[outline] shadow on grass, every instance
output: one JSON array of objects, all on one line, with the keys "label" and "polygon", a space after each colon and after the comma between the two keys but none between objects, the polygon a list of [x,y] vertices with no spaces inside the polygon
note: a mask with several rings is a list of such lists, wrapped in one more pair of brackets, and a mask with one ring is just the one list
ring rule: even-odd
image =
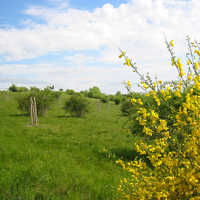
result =
[{"label": "shadow on grass", "polygon": [[63,119],[71,118],[75,118],[80,119],[85,118],[85,116],[81,116],[67,115],[58,115],[54,117],[59,118],[65,118]]},{"label": "shadow on grass", "polygon": [[13,117],[26,117],[30,115],[26,113],[22,113],[24,114],[11,114],[8,116]]},{"label": "shadow on grass", "polygon": [[119,148],[117,149],[113,149],[111,150],[116,157],[116,158],[121,159],[125,161],[127,161],[140,160],[140,159],[144,161],[145,163],[146,161],[147,166],[150,166],[148,167],[153,168],[153,166],[147,155],[141,155],[134,149]]},{"label": "shadow on grass", "polygon": [[127,161],[131,161],[136,159],[136,158],[140,156],[140,155],[137,151],[133,149],[123,148],[113,148],[115,149],[111,149],[111,153],[118,159],[122,159]]},{"label": "shadow on grass", "polygon": [[73,116],[67,115],[60,115],[56,116],[56,118],[71,118]]},{"label": "shadow on grass", "polygon": [[140,155],[135,149],[123,148],[114,148],[110,150],[106,150],[99,152],[98,151],[98,156],[102,157],[102,158],[115,161],[118,160],[122,160],[128,162],[136,160],[140,160],[140,159],[144,161],[150,168],[154,168],[153,167],[151,163],[151,162],[147,156],[148,155]]}]

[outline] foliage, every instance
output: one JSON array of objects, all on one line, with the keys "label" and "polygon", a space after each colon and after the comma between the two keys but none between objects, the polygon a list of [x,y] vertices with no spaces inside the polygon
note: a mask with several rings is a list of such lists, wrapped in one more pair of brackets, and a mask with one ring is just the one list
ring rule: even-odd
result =
[{"label": "foliage", "polygon": [[108,103],[109,101],[109,100],[108,96],[104,95],[103,96],[102,94],[100,99],[102,103]]},{"label": "foliage", "polygon": [[[0,200],[85,200],[108,200],[115,199],[116,194],[115,190],[121,177],[125,172],[113,162],[115,160],[114,155],[121,157],[120,153],[124,153],[124,149],[127,149],[127,155],[131,153],[131,144],[127,146],[127,138],[125,134],[120,134],[124,118],[118,115],[120,114],[119,107],[112,104],[111,103],[108,108],[107,104],[101,104],[101,109],[97,110],[97,104],[99,104],[99,100],[93,99],[88,99],[92,112],[90,112],[83,118],[77,118],[73,117],[69,118],[64,117],[65,112],[62,107],[67,97],[71,97],[64,92],[60,98],[58,103],[52,104],[51,109],[45,117],[40,117],[38,127],[29,127],[29,116],[24,115],[18,111],[16,102],[14,98],[18,94],[10,92],[6,101],[4,94],[0,92],[0,139],[1,143],[0,154]],[[119,117],[116,124],[116,115]]]},{"label": "foliage", "polygon": [[15,84],[12,84],[9,88],[8,90],[11,92],[17,92],[17,88]]},{"label": "foliage", "polygon": [[126,100],[121,103],[121,108],[120,106],[121,111],[124,116],[130,115],[130,113],[134,112],[132,111],[133,109],[133,105],[128,99]]},{"label": "foliage", "polygon": [[90,88],[88,92],[88,97],[93,98],[101,99],[102,94],[99,88],[95,86],[91,88]]},{"label": "foliage", "polygon": [[117,96],[114,98],[113,99],[113,100],[116,105],[120,104],[121,100],[121,98]]},{"label": "foliage", "polygon": [[89,110],[89,103],[86,98],[80,95],[79,95],[75,94],[77,95],[72,95],[65,103],[64,109],[68,112],[73,116],[77,117],[81,117],[85,115]]},{"label": "foliage", "polygon": [[118,189],[122,199],[168,199],[172,200],[179,199],[183,200],[188,199],[192,200],[200,198],[200,108],[200,53],[199,42],[191,42],[189,37],[187,37],[188,46],[187,61],[188,68],[185,74],[180,58],[176,58],[174,51],[174,44],[172,40],[169,44],[166,40],[167,47],[170,53],[172,62],[172,66],[176,68],[178,73],[178,79],[169,83],[158,80],[152,81],[149,75],[145,76],[141,75],[136,66],[122,51],[120,57],[124,57],[126,66],[132,67],[135,72],[140,76],[141,80],[140,87],[144,89],[149,100],[154,100],[151,107],[140,98],[131,98],[130,101],[136,108],[136,113],[134,117],[135,123],[137,127],[135,134],[141,135],[135,146],[137,151],[140,155],[138,159],[127,163],[121,160],[116,161],[132,175],[128,178],[122,179]]},{"label": "foliage", "polygon": [[66,94],[71,95],[75,94],[75,91],[71,89],[67,89],[66,92]]},{"label": "foliage", "polygon": [[21,94],[19,94],[16,98],[18,104],[18,108],[23,111],[29,114],[30,110],[30,98],[31,96],[36,98],[37,109],[38,115],[44,115],[48,110],[53,102],[59,98],[60,94],[60,92],[56,92],[52,91],[48,88],[46,88],[43,90],[32,89],[31,91]]},{"label": "foliage", "polygon": [[12,92],[27,92],[28,90],[28,88],[24,87],[18,87],[14,84],[12,84],[9,88],[8,90]]}]

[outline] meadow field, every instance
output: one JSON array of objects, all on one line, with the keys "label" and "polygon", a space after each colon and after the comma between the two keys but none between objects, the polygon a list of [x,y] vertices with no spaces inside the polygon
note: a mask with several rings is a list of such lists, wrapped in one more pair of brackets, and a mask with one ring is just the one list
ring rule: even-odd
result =
[{"label": "meadow field", "polygon": [[90,105],[90,111],[85,117],[79,118],[70,116],[62,109],[63,103],[68,96],[63,93],[48,112],[45,116],[39,117],[39,125],[31,128],[29,116],[18,109],[15,97],[15,93],[8,94],[1,92],[0,97],[0,197],[1,200],[84,200],[104,200],[116,198],[116,189],[119,184],[120,180],[127,172],[114,162],[119,159],[132,160],[135,154],[132,149],[133,138],[124,131],[124,125],[126,122],[126,117],[122,116],[119,105],[115,105],[113,102],[103,103],[96,99],[89,99]]}]

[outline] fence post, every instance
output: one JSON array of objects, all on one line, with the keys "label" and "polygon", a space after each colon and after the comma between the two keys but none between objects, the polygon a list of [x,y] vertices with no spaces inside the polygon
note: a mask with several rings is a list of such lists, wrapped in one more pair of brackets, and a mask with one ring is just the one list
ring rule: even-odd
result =
[{"label": "fence post", "polygon": [[100,112],[101,108],[101,104],[99,100],[97,103],[97,111]]},{"label": "fence post", "polygon": [[37,126],[38,123],[37,110],[36,100],[35,97],[30,97],[30,121],[32,126]]}]

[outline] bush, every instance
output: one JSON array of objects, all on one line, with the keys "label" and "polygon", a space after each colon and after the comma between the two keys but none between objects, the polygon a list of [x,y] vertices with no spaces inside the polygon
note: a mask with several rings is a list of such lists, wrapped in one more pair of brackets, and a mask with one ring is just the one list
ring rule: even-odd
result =
[{"label": "bush", "polygon": [[104,95],[102,95],[100,99],[102,103],[108,103],[109,101],[109,100],[108,96]]},{"label": "bush", "polygon": [[117,105],[119,105],[121,101],[120,97],[116,97],[114,98],[113,99],[114,103]]},{"label": "bush", "polygon": [[121,111],[124,116],[128,116],[131,112],[131,111],[133,108],[133,106],[131,102],[127,99],[128,100],[126,100],[121,103],[121,108],[120,106]]},{"label": "bush", "polygon": [[93,98],[101,99],[102,94],[99,88],[95,86],[91,88],[90,88],[88,92],[88,97]]},{"label": "bush", "polygon": [[66,94],[71,95],[75,94],[75,91],[71,89],[67,89],[66,92]]},{"label": "bush", "polygon": [[141,82],[140,86],[146,93],[146,97],[131,98],[130,101],[134,106],[135,110],[135,114],[131,113],[130,123],[136,123],[130,128],[133,133],[133,128],[136,127],[135,134],[139,135],[138,139],[135,145],[135,149],[140,155],[137,159],[127,163],[127,162],[120,160],[117,161],[125,170],[129,172],[131,176],[122,179],[118,188],[118,192],[122,199],[168,199],[172,200],[179,199],[188,199],[192,200],[199,199],[200,195],[199,185],[200,183],[200,175],[199,171],[200,167],[200,89],[200,74],[199,65],[200,58],[199,43],[195,42],[191,43],[189,38],[187,38],[188,44],[188,48],[187,61],[188,69],[187,73],[184,72],[180,58],[176,59],[173,47],[173,40],[169,43],[166,41],[168,49],[171,55],[172,65],[177,69],[179,80],[165,83],[159,80],[152,81],[148,74],[146,77],[140,74],[137,68],[125,54],[122,50],[120,57],[125,57],[125,64],[132,68],[141,78]]},{"label": "bush", "polygon": [[28,90],[28,88],[24,87],[17,87],[17,92],[27,92]]},{"label": "bush", "polygon": [[17,92],[18,91],[16,85],[12,84],[9,88],[8,90],[11,92]]},{"label": "bush", "polygon": [[64,109],[68,112],[73,116],[77,117],[81,117],[85,115],[89,110],[89,103],[86,98],[80,95],[72,95],[65,103]]},{"label": "bush", "polygon": [[31,96],[36,98],[37,109],[38,115],[44,115],[48,110],[53,102],[59,98],[60,94],[59,92],[54,92],[48,89],[41,90],[36,90],[34,89],[33,91],[27,92],[23,94],[19,94],[16,98],[18,104],[18,108],[23,111],[27,113],[28,115],[30,112],[30,98]]}]

